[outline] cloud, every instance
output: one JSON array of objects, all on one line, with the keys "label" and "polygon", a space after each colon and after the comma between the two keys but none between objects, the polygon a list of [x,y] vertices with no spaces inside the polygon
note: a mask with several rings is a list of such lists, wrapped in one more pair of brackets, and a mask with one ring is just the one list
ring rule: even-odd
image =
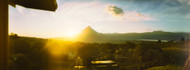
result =
[{"label": "cloud", "polygon": [[120,8],[116,6],[108,6],[107,9],[108,12],[114,16],[123,16],[124,14],[123,10]]},{"label": "cloud", "polygon": [[160,12],[155,14],[157,14],[162,13],[160,14],[169,15],[179,15],[184,16],[190,13],[190,8],[189,10],[190,4],[190,0],[115,0],[116,2],[131,3],[129,4],[128,5],[132,4],[131,5],[133,6],[130,8],[134,8],[134,7],[138,8],[142,11],[147,10],[145,11],[152,12]]},{"label": "cloud", "polygon": [[137,22],[151,20],[155,20],[147,15],[142,14],[135,11],[125,11],[124,13],[124,10],[114,5],[115,6],[111,5],[109,6],[108,6],[106,11],[110,14],[114,16],[115,17],[119,18],[119,22],[120,21],[127,23],[125,22],[130,23]]},{"label": "cloud", "polygon": [[178,0],[180,3],[185,4],[189,6],[190,4],[190,0]]},{"label": "cloud", "polygon": [[145,21],[156,20],[148,15],[144,15],[140,13],[133,11],[128,11],[126,12],[125,13],[123,17],[122,16],[122,21],[133,23],[131,22],[138,22]]}]

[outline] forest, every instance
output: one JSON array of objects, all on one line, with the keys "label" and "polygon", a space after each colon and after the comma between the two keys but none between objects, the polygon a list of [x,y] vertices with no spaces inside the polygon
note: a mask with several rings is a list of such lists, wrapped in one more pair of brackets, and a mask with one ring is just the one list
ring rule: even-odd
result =
[{"label": "forest", "polygon": [[[181,70],[183,67],[188,56],[188,53],[186,43],[190,41],[182,38],[181,41],[174,41],[162,42],[162,40],[154,41],[146,41],[128,40],[127,39],[125,43],[92,43],[76,42],[57,40],[39,38],[27,37],[21,37],[15,34],[14,35],[10,35],[9,39],[10,53],[10,70],[101,70],[99,69],[93,69],[92,66],[93,66],[92,61],[107,60],[111,60],[115,61],[118,65],[118,68],[115,70]],[[79,69],[73,68],[76,66],[84,66]],[[111,70],[106,68],[102,70]]]}]

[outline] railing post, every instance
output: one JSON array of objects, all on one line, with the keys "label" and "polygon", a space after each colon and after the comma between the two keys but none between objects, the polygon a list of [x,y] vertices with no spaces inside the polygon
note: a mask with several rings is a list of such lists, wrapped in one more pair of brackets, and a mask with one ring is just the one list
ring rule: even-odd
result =
[{"label": "railing post", "polygon": [[9,51],[8,50],[8,0],[0,0],[0,70],[8,70],[9,66],[8,65],[9,56],[8,55]]}]

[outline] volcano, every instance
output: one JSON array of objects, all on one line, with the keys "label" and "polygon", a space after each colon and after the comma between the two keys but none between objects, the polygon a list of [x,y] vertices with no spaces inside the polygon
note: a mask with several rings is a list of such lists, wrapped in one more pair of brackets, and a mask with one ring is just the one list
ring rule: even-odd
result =
[{"label": "volcano", "polygon": [[79,34],[86,35],[86,36],[90,36],[98,34],[100,34],[94,30],[94,29],[89,26],[87,27],[80,32]]},{"label": "volcano", "polygon": [[80,32],[76,37],[75,39],[78,41],[83,42],[99,42],[103,41],[103,34],[97,32],[91,27],[89,26],[87,27]]}]

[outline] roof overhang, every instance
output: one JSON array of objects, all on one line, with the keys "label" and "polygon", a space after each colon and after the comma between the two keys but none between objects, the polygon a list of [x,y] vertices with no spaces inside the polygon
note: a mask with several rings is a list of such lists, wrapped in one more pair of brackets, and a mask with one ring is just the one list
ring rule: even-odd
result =
[{"label": "roof overhang", "polygon": [[9,0],[9,4],[13,6],[14,7],[16,7],[16,5],[20,5],[27,8],[39,9],[42,10],[55,11],[56,10],[58,6],[56,0]]}]

